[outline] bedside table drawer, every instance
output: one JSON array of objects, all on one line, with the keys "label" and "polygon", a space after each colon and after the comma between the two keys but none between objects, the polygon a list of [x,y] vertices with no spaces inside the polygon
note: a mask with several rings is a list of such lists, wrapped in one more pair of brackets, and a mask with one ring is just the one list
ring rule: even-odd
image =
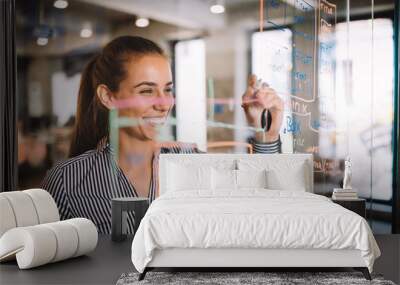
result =
[{"label": "bedside table drawer", "polygon": [[336,200],[332,199],[333,202],[340,205],[345,208],[354,212],[358,214],[364,218],[366,218],[366,201],[365,199],[347,200]]}]

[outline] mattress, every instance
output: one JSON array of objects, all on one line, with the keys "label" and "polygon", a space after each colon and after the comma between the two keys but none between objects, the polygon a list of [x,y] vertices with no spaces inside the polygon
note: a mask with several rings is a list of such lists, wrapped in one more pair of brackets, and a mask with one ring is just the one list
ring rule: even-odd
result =
[{"label": "mattress", "polygon": [[332,202],[326,197],[306,192],[259,189],[242,189],[238,191],[227,191],[209,192],[192,190],[166,193],[153,202],[142,221],[132,243],[132,262],[140,273],[153,258],[156,249],[181,248],[215,249],[222,248],[271,249],[308,249],[359,250],[368,269],[372,271],[374,260],[380,255],[380,251],[372,234],[370,227],[364,218]]}]

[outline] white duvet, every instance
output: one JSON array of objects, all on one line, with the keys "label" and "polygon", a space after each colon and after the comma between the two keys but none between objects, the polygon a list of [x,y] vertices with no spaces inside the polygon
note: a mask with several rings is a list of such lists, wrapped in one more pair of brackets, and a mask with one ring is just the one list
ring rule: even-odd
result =
[{"label": "white duvet", "polygon": [[354,213],[334,203],[327,198],[319,195],[296,191],[283,191],[259,189],[249,189],[240,191],[211,193],[194,191],[185,191],[166,193],[153,202],[142,221],[132,243],[132,261],[136,269],[141,273],[152,258],[155,249],[176,248],[260,248],[343,249],[359,249],[367,267],[372,272],[374,260],[380,256],[380,252],[369,226],[365,219]]}]

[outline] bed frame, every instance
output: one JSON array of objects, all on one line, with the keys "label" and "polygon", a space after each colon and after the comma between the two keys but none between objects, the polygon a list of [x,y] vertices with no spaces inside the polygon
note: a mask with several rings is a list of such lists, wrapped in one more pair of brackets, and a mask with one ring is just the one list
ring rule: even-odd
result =
[{"label": "bed frame", "polygon": [[[152,261],[148,264],[143,273],[139,274],[139,280],[143,280],[147,272],[156,268],[229,268],[239,271],[244,271],[256,268],[259,269],[283,268],[287,269],[294,268],[308,268],[312,269],[319,268],[352,268],[362,272],[367,281],[372,279],[359,250],[299,249],[285,249],[221,248],[197,249],[199,248],[169,248],[155,251]],[[168,161],[184,162],[190,161],[202,163],[206,160],[208,164],[227,162],[239,159],[263,159],[272,163],[283,160],[290,162],[294,162],[305,161],[306,175],[308,183],[306,190],[308,192],[313,192],[313,158],[312,154],[292,154],[288,155],[284,154],[253,154],[249,155],[243,154],[161,154],[159,164],[160,185],[159,189],[161,194],[166,191],[162,186],[166,180]]]},{"label": "bed frame", "polygon": [[157,268],[204,268],[208,269],[217,268],[231,268],[237,271],[244,271],[256,268],[260,269],[283,268],[290,272],[290,268],[308,268],[312,269],[316,268],[320,269],[353,268],[354,270],[361,271],[367,280],[372,279],[359,250],[337,250],[315,249],[240,249],[236,248],[216,249],[170,248],[172,249],[156,250],[154,253],[153,259],[139,276],[139,280],[143,280],[147,272]]}]

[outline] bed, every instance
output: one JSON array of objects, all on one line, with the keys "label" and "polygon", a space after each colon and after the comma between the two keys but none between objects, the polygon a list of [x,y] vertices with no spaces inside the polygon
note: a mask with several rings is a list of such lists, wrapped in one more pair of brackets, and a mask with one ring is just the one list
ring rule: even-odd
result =
[{"label": "bed", "polygon": [[374,261],[381,254],[367,222],[360,216],[334,203],[324,196],[313,194],[313,157],[309,154],[250,154],[161,154],[159,160],[159,185],[160,197],[153,202],[139,226],[132,244],[132,261],[136,269],[141,273],[138,279],[143,279],[147,271],[155,268],[212,267],[256,268],[285,267],[351,267],[362,271],[366,278],[370,280]]}]

